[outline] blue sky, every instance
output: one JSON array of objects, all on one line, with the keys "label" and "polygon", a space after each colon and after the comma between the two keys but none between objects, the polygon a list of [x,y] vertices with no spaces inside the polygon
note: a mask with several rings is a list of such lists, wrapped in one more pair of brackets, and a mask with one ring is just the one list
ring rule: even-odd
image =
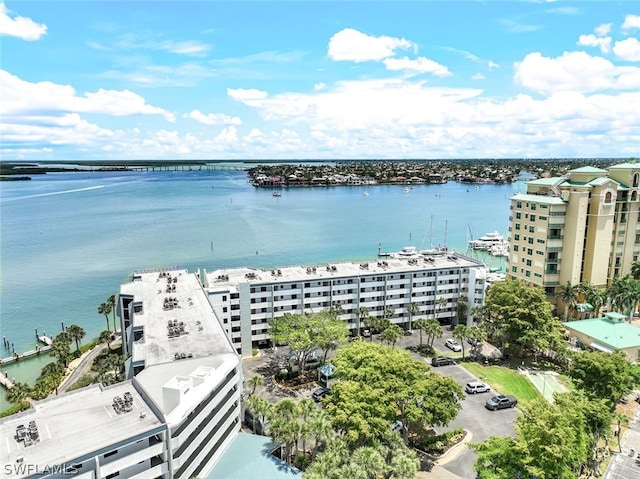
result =
[{"label": "blue sky", "polygon": [[2,160],[153,159],[194,158],[229,159],[485,158],[640,157],[640,4],[636,2],[491,1],[331,2],[113,1],[57,2],[8,1],[0,4],[0,152]]}]

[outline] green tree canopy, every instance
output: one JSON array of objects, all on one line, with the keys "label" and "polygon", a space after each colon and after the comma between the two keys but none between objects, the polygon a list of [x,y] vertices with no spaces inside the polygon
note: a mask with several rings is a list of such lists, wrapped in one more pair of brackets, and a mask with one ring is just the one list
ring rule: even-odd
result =
[{"label": "green tree canopy", "polygon": [[547,300],[543,289],[529,285],[520,280],[509,278],[505,281],[496,283],[487,291],[486,304],[489,314],[488,321],[492,323],[493,333],[503,334],[505,339],[511,343],[519,345],[522,353],[525,348],[543,350],[559,345],[564,331],[560,322],[552,313],[553,307]]},{"label": "green tree canopy", "polygon": [[584,391],[589,397],[608,400],[610,408],[614,408],[616,403],[626,394],[631,391],[638,381],[637,374],[638,368],[629,363],[625,354],[619,350],[613,353],[597,352],[586,352],[574,355],[568,373],[575,383],[577,387]]},{"label": "green tree canopy", "polygon": [[333,386],[333,394],[327,397],[325,405],[334,423],[352,443],[365,444],[389,430],[392,421],[401,420],[404,426],[403,434],[406,440],[407,425],[425,423],[431,426],[444,426],[454,419],[461,407],[460,402],[463,398],[461,387],[453,379],[430,372],[426,365],[412,358],[407,351],[361,341],[351,343],[338,351],[333,361],[339,381]]},{"label": "green tree canopy", "polygon": [[479,457],[474,466],[480,479],[512,479],[517,477],[547,479],[575,479],[591,458],[599,436],[606,435],[614,416],[603,401],[589,400],[581,391],[562,394],[556,394],[554,403],[550,404],[542,399],[535,400],[523,409],[523,414],[518,417],[515,428],[516,438],[493,437],[479,444],[470,444]]}]

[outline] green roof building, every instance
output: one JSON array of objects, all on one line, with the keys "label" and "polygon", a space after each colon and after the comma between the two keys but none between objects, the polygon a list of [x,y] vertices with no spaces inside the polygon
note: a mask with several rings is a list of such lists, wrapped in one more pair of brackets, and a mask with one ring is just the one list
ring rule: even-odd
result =
[{"label": "green roof building", "polygon": [[608,352],[613,352],[617,350],[623,351],[627,356],[630,362],[637,362],[639,358],[638,354],[640,349],[640,327],[634,325],[626,321],[627,317],[621,314],[613,312],[608,312],[604,317],[587,319],[562,323],[569,332],[572,343],[580,342],[588,348],[599,351]]}]

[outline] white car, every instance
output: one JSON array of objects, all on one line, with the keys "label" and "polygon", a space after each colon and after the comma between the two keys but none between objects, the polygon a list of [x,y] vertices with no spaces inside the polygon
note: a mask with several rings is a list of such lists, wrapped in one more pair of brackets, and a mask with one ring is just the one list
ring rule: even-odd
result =
[{"label": "white car", "polygon": [[474,382],[466,383],[465,390],[468,394],[475,394],[480,393],[489,392],[490,390],[489,386],[481,382],[477,381]]},{"label": "white car", "polygon": [[462,351],[462,347],[458,341],[454,339],[447,339],[445,343],[445,346],[455,352],[459,352]]}]

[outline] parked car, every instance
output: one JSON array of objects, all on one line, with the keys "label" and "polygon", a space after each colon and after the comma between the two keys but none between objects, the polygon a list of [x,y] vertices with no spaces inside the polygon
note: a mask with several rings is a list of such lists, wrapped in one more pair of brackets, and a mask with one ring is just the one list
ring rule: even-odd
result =
[{"label": "parked car", "polygon": [[473,394],[480,393],[489,392],[490,390],[489,386],[481,382],[477,381],[473,382],[470,382],[465,385],[465,391],[469,394]]},{"label": "parked car", "polygon": [[362,329],[361,333],[363,337],[369,337],[371,336],[371,332],[370,329],[366,328],[365,328],[363,329]]},{"label": "parked car", "polygon": [[265,418],[266,419],[255,418],[250,408],[246,407],[245,410],[244,419],[245,425],[257,434],[262,435],[268,436],[269,434],[268,430],[269,424],[269,420]]},{"label": "parked car", "polygon": [[479,340],[474,338],[469,337],[468,339],[467,337],[467,343],[471,345],[473,347],[475,347],[481,344],[483,342]]},{"label": "parked car", "polygon": [[512,396],[498,395],[493,397],[486,401],[485,406],[487,409],[495,411],[495,410],[515,407],[517,404],[517,399]]},{"label": "parked car", "polygon": [[331,393],[331,392],[330,388],[322,387],[317,389],[312,393],[312,397],[315,402],[320,402],[323,398]]},{"label": "parked car", "polygon": [[433,357],[431,361],[431,365],[434,367],[444,366],[449,365],[454,365],[457,363],[456,362],[453,358],[440,356],[441,357]]},{"label": "parked car", "polygon": [[460,343],[456,340],[451,338],[446,340],[445,345],[447,347],[453,351],[458,352],[462,351],[462,347]]}]

